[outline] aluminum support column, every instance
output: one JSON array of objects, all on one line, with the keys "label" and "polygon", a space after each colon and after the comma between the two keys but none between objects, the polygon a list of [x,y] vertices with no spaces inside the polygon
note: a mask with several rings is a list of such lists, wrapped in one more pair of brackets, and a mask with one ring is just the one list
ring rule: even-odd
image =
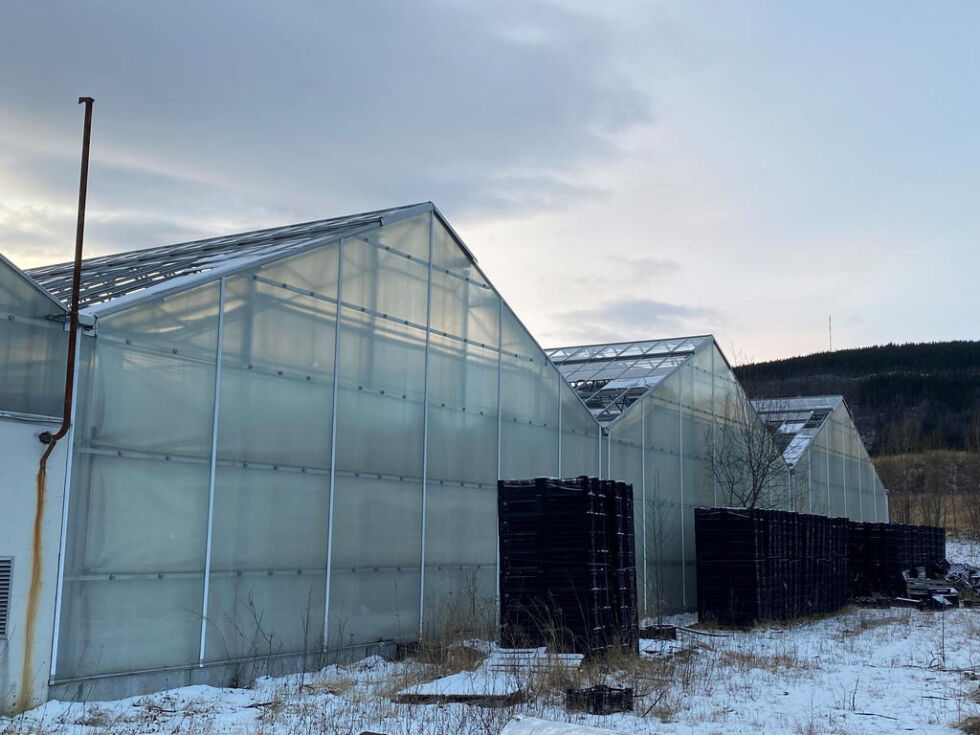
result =
[{"label": "aluminum support column", "polygon": [[[497,378],[497,417],[496,448],[497,452],[496,461],[496,477],[499,482],[501,478],[502,464],[501,456],[502,442],[502,355],[503,337],[502,333],[503,311],[503,300],[498,294],[498,339]],[[495,612],[495,616],[498,630],[500,623],[500,604],[501,600],[500,591],[500,552],[499,529],[496,535]],[[499,528],[499,516],[498,518],[498,530]]]},{"label": "aluminum support column", "polygon": [[562,405],[561,388],[563,380],[560,372],[556,368],[557,390],[558,440],[557,469],[556,478],[562,478],[562,423],[563,419],[562,412]]},{"label": "aluminum support column", "polygon": [[[66,458],[63,503],[59,548],[52,650],[51,656],[50,677],[55,678],[58,660],[60,634],[60,625],[63,602],[63,592],[68,530],[72,472],[74,452],[74,433],[78,400],[76,392],[76,397],[72,404],[70,416],[70,425],[66,440]],[[73,383],[77,392],[80,361],[82,330],[76,332],[76,359],[74,365],[74,379]]]},{"label": "aluminum support column", "polygon": [[641,410],[641,509],[642,531],[641,537],[642,541],[643,583],[643,605],[644,615],[648,614],[648,570],[647,547],[647,502],[646,459],[645,414],[646,397],[640,398]]},{"label": "aluminum support column", "polygon": [[679,524],[681,547],[682,606],[687,609],[686,570],[686,543],[684,523],[684,447],[683,424],[683,368],[678,375],[678,412],[679,420],[678,424],[679,430]]},{"label": "aluminum support column", "polygon": [[335,489],[337,453],[337,436],[339,389],[339,376],[341,368],[341,349],[342,307],[344,268],[344,251],[345,239],[340,239],[338,247],[338,271],[334,350],[334,366],[332,386],[331,427],[331,438],[328,495],[328,518],[327,551],[325,577],[325,598],[323,632],[323,648],[324,652],[328,649],[332,574],[332,560],[335,510]]},{"label": "aluminum support column", "polygon": [[213,520],[220,411],[220,400],[224,327],[224,311],[226,284],[226,277],[221,277],[219,281],[219,301],[214,388],[212,415],[211,448],[210,456],[205,558],[203,592],[198,667],[204,667],[207,634],[213,531]]},{"label": "aluminum support column", "polygon": [[431,333],[433,233],[434,215],[430,212],[429,219],[428,265],[427,276],[427,296],[424,368],[423,403],[422,472],[421,485],[422,494],[421,501],[421,537],[420,560],[419,615],[419,639],[423,638],[424,621],[425,566],[427,519],[428,438],[429,402],[429,373]]}]

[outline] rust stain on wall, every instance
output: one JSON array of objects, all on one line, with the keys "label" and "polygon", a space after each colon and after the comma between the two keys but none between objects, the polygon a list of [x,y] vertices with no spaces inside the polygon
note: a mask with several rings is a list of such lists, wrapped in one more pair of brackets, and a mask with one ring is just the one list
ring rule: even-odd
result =
[{"label": "rust stain on wall", "polygon": [[46,469],[43,467],[38,470],[36,481],[36,509],[33,530],[32,563],[31,575],[26,612],[23,661],[20,686],[16,706],[16,711],[24,711],[32,706],[34,698],[33,688],[34,680],[33,663],[34,639],[42,576],[42,528],[46,488]]}]

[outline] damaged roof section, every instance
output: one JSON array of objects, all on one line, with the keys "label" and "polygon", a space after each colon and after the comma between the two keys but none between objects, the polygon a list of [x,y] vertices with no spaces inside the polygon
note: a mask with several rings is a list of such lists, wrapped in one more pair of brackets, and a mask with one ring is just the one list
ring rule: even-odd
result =
[{"label": "damaged roof section", "polygon": [[753,400],[752,404],[763,422],[771,429],[783,448],[783,456],[788,465],[795,466],[836,408],[843,403],[843,397],[838,395]]},{"label": "damaged roof section", "polygon": [[[80,304],[83,308],[108,302],[171,280],[204,272],[238,261],[248,263],[268,257],[283,256],[381,224],[384,220],[428,207],[432,204],[418,204],[299,224],[90,258],[83,261]],[[27,274],[58,300],[67,304],[71,297],[73,263],[65,263],[28,269]]]},{"label": "damaged roof section", "polygon": [[690,337],[558,348],[544,350],[566,380],[574,388],[601,425],[607,426],[642,396],[694,355],[698,348],[713,341],[711,334]]}]

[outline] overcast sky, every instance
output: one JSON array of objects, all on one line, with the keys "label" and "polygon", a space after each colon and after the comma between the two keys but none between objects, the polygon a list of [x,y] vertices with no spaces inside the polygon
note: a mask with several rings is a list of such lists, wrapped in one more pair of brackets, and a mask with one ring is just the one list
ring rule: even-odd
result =
[{"label": "overcast sky", "polygon": [[219,2],[37,2],[0,4],[0,250],[23,268],[71,259],[82,117],[78,95],[96,98],[86,248],[94,255],[428,200],[437,203],[517,313],[544,346],[713,333],[736,362],[826,350],[828,315],[833,315],[835,348],[903,341],[979,339],[980,191],[980,4],[969,2],[527,2]]}]

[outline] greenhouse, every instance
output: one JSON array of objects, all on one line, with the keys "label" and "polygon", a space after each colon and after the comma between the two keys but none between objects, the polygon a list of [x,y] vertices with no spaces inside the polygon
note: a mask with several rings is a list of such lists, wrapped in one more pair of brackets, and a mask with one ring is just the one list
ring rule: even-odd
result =
[{"label": "greenhouse", "polygon": [[[0,639],[0,711],[53,697],[112,697],[194,683],[232,684],[258,672],[307,668],[325,660],[394,651],[399,644],[493,623],[497,594],[497,479],[594,475],[633,483],[643,611],[692,609],[695,603],[693,507],[726,502],[712,470],[713,437],[733,422],[732,403],[745,397],[712,336],[542,350],[482,272],[471,253],[431,202],[346,217],[93,258],[82,263],[72,428],[44,474],[38,473],[39,433],[57,429],[62,411],[72,264],[21,270],[0,260],[0,434],[6,458],[0,469],[9,493],[31,497],[0,521]],[[856,517],[887,513],[879,483],[855,432],[821,428],[796,462],[779,459],[767,500],[799,507],[794,491],[806,486],[813,511],[829,509]],[[766,418],[795,428],[801,408]],[[844,426],[850,417],[841,403],[826,426]],[[800,428],[784,450],[790,454],[808,434]],[[862,497],[851,500],[854,481],[867,475]],[[35,614],[28,579],[41,581]]]},{"label": "greenhouse", "polygon": [[[548,354],[603,427],[601,462],[603,475],[631,483],[634,488],[634,514],[641,609],[650,615],[691,609],[697,601],[693,509],[698,506],[746,505],[737,488],[725,486],[721,455],[734,456],[743,465],[744,444],[769,443],[768,437],[777,431],[765,476],[760,481],[764,493],[753,501],[760,506],[826,514],[829,506],[831,515],[845,515],[854,520],[877,520],[885,505],[881,484],[840,397],[813,431],[803,432],[814,441],[808,450],[803,436],[785,446],[786,426],[777,430],[770,426],[775,414],[763,412],[764,423],[750,403],[712,335],[683,338],[549,349]],[[762,403],[761,408],[798,406],[796,413],[781,414],[796,421],[805,409],[799,400],[822,405],[830,399],[795,399]]]},{"label": "greenhouse", "polygon": [[753,405],[763,421],[780,437],[789,471],[792,494],[801,500],[796,509],[804,512],[878,522],[888,522],[887,494],[859,435],[848,407],[841,396],[816,396],[779,399],[754,400]]},{"label": "greenhouse", "polygon": [[[478,268],[472,256],[431,204],[87,260],[83,272],[83,315],[91,326],[80,337],[76,414],[52,671],[53,684],[138,672],[165,672],[246,660],[259,654],[283,656],[418,639],[420,633],[438,628],[454,602],[492,610],[496,580],[496,478],[597,473],[598,424]],[[68,297],[71,266],[36,268],[31,274],[56,296]]]}]

